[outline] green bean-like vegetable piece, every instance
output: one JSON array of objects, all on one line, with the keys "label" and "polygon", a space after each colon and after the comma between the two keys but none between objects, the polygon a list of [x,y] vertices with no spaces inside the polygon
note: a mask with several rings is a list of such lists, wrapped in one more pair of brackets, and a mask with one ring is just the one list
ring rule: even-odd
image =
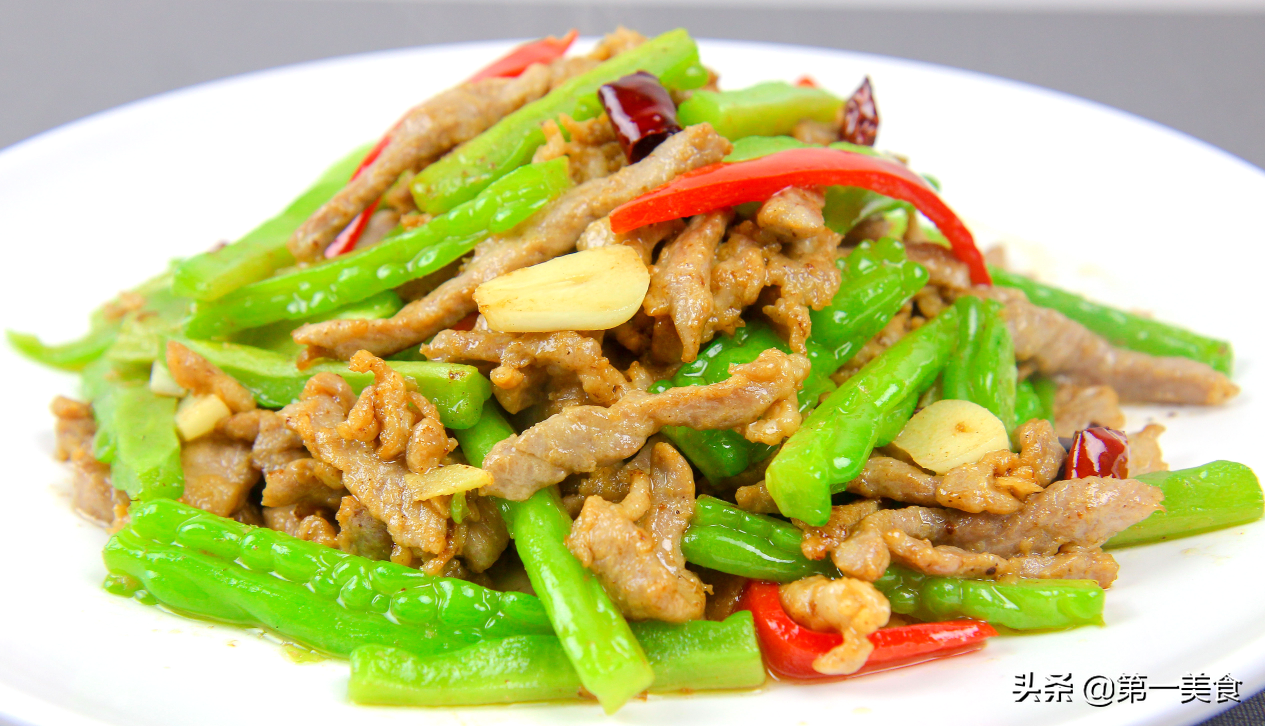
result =
[{"label": "green bean-like vegetable piece", "polygon": [[750,578],[780,582],[788,582],[816,574],[837,577],[839,572],[828,560],[812,561],[803,556],[800,546],[802,535],[799,529],[789,523],[770,517],[746,512],[727,502],[705,495],[697,498],[695,515],[683,538],[682,551],[691,563],[718,571]]},{"label": "green bean-like vegetable piece", "polygon": [[488,235],[511,229],[557,197],[571,185],[566,157],[521,167],[487,187],[477,197],[419,227],[388,236],[379,243],[323,263],[272,277],[240,288],[212,302],[199,304],[186,325],[187,336],[198,338],[215,337],[284,320],[296,320],[321,315],[438,270],[469,252]]},{"label": "green bean-like vegetable piece", "polygon": [[[630,698],[644,690],[654,681],[654,673],[626,621],[593,574],[572,555],[564,543],[571,529],[571,519],[563,507],[556,486],[538,491],[526,501],[516,502],[495,498],[535,592],[540,596],[564,651],[586,689],[594,694],[608,713],[612,713]],[[474,426],[455,433],[468,461],[478,467],[495,443],[515,433],[495,402],[490,400],[485,403],[482,416]]]},{"label": "green bean-like vegetable piece", "polygon": [[1157,356],[1179,356],[1202,362],[1229,376],[1233,367],[1233,351],[1230,343],[1201,335],[1182,328],[1147,317],[1132,314],[1090,301],[1080,296],[996,267],[989,267],[995,284],[1022,290],[1032,303],[1054,309],[1102,336],[1114,345]]},{"label": "green bean-like vegetable piece", "polygon": [[182,495],[184,482],[180,456],[180,444],[175,427],[176,399],[155,394],[143,382],[116,385],[108,394],[108,403],[97,408],[106,414],[99,417],[98,437],[94,442],[94,451],[111,464],[111,481],[115,487],[124,491],[134,500],[161,498],[175,499]]},{"label": "green bean-like vegetable piece", "polygon": [[[556,636],[515,636],[495,641],[484,641],[459,651],[422,659],[404,651],[381,646],[366,646],[353,651],[349,696],[353,702],[363,704],[409,706],[448,706],[572,699],[581,695],[582,685]],[[753,688],[764,683],[765,676],[751,613],[741,610],[722,622],[696,621],[679,625],[650,621],[631,625],[657,676],[649,691],[657,693],[719,689]]]},{"label": "green bean-like vegetable piece", "polygon": [[535,150],[546,141],[540,125],[565,114],[578,121],[594,118],[603,111],[596,93],[601,86],[638,71],[646,71],[659,77],[660,82],[668,89],[696,88],[706,82],[706,72],[699,64],[697,46],[684,29],[675,29],[606,61],[589,71],[570,79],[541,98],[505,117],[483,133],[458,147],[417,174],[411,186],[418,208],[432,214],[444,213],[473,198],[497,179],[531,160]]},{"label": "green bean-like vegetable piece", "polygon": [[385,560],[377,562],[265,528],[248,526],[167,499],[132,504],[129,526],[111,538],[102,554],[110,574],[105,584],[109,591],[160,604],[181,613],[246,626],[262,627],[305,646],[334,655],[347,656],[358,646],[373,644],[393,646],[424,656],[457,649],[486,638],[550,633],[550,625],[539,599],[518,592],[498,592],[454,578],[435,577]]},{"label": "green bean-like vegetable piece", "polygon": [[876,442],[884,419],[894,408],[906,402],[909,396],[931,384],[954,350],[960,313],[956,304],[921,327],[910,333],[865,366],[825,399],[785,443],[766,471],[766,487],[783,514],[815,526],[825,525],[829,516],[832,490],[839,490],[859,474]]},{"label": "green bean-like vegetable piece", "polygon": [[888,597],[893,613],[906,614],[926,621],[942,621],[964,617],[975,618],[1016,630],[1048,630],[1101,623],[1106,592],[1093,580],[1022,579],[1005,583],[981,580],[929,576],[892,566],[873,584]]},{"label": "green bean-like vegetable piece", "polygon": [[941,377],[942,398],[971,401],[989,410],[1011,430],[1015,427],[1016,370],[1013,341],[1001,313],[1003,306],[995,301],[967,296],[962,299],[957,349],[946,365]]},{"label": "green bean-like vegetable piece", "polygon": [[781,81],[771,81],[740,89],[720,92],[714,91],[695,91],[690,98],[680,105],[677,112],[679,122],[684,126],[707,122],[721,135],[731,140],[754,136],[773,136],[791,133],[797,123],[806,118],[826,123],[833,121],[843,103],[842,99],[820,88],[795,86]]},{"label": "green bean-like vegetable piece", "polygon": [[1147,484],[1159,487],[1164,493],[1163,508],[1118,534],[1106,543],[1105,547],[1117,547],[1163,541],[1252,522],[1261,518],[1264,504],[1259,480],[1251,468],[1239,463],[1221,460],[1193,468],[1171,471],[1157,471],[1134,477]]},{"label": "green bean-like vegetable piece", "polygon": [[291,203],[283,212],[262,224],[232,244],[182,260],[175,267],[172,292],[182,297],[205,301],[219,298],[240,287],[268,277],[281,268],[295,263],[285,243],[293,232],[346,184],[372,146],[367,144],[354,150],[325,171],[316,183]]},{"label": "green bean-like vegetable piece", "polygon": [[[374,381],[372,374],[352,372],[344,362],[322,362],[299,371],[291,357],[249,346],[205,340],[177,339],[193,351],[221,369],[251,391],[259,405],[266,408],[280,408],[298,400],[304,386],[312,375],[322,372],[332,372],[342,376],[357,393]],[[435,405],[445,426],[454,429],[470,428],[478,419],[484,403],[491,395],[491,384],[477,369],[470,365],[424,361],[388,361],[389,365],[416,384],[419,392]]]}]

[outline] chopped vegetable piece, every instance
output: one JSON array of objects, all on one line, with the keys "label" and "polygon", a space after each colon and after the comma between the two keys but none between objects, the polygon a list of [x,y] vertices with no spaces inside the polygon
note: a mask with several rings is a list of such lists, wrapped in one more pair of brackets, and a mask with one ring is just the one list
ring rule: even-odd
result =
[{"label": "chopped vegetable piece", "polygon": [[172,283],[173,293],[179,296],[204,301],[220,298],[236,289],[266,278],[285,266],[294,264],[294,258],[286,247],[286,242],[296,229],[342,188],[350,179],[371,147],[367,145],[356,149],[329,168],[314,185],[288,206],[282,213],[259,226],[234,243],[181,261],[175,267]]},{"label": "chopped vegetable piece", "polygon": [[628,163],[633,164],[646,157],[667,138],[681,130],[676,117],[676,108],[668,93],[655,76],[644,71],[639,71],[599,87],[598,95],[615,130]]},{"label": "chopped vegetable piece", "polygon": [[1252,522],[1262,518],[1263,504],[1261,485],[1252,469],[1242,464],[1222,460],[1189,469],[1151,472],[1134,477],[1139,481],[1158,487],[1164,492],[1163,509],[1118,534],[1106,543],[1107,548],[1163,541]]},{"label": "chopped vegetable piece", "polygon": [[695,515],[681,542],[682,551],[690,563],[727,573],[755,579],[788,582],[817,574],[838,577],[838,570],[827,560],[813,561],[804,557],[800,547],[802,533],[794,525],[771,517],[745,512],[733,505],[713,497],[704,495],[697,498]]},{"label": "chopped vegetable piece", "polygon": [[844,141],[863,146],[874,146],[879,128],[880,118],[874,99],[871,80],[867,75],[861,84],[848,99],[844,106],[840,135]]},{"label": "chopped vegetable piece", "polygon": [[1230,343],[1200,335],[1182,328],[1146,317],[1125,312],[1090,301],[1080,296],[995,267],[990,267],[997,285],[1016,288],[1024,292],[1032,303],[1054,309],[1102,336],[1114,345],[1158,356],[1179,356],[1202,362],[1229,376],[1233,367],[1233,351]]},{"label": "chopped vegetable piece", "polygon": [[99,407],[107,413],[99,415],[98,443],[107,462],[111,464],[111,483],[135,500],[162,498],[176,499],[182,495],[184,482],[180,456],[180,444],[176,431],[175,420],[177,401],[171,397],[156,395],[145,383],[129,383],[114,386],[107,396],[109,400]]},{"label": "chopped vegetable piece", "polygon": [[31,360],[46,366],[68,371],[78,371],[99,358],[115,341],[117,334],[117,324],[112,325],[94,325],[88,334],[78,339],[60,344],[45,344],[35,335],[8,330],[6,334],[8,341],[13,348]]},{"label": "chopped vegetable piece", "polygon": [[578,37],[578,30],[572,29],[562,38],[550,36],[520,45],[505,55],[486,66],[465,81],[470,83],[487,78],[498,78],[517,77],[531,65],[538,63],[547,63],[562,57]]},{"label": "chopped vegetable piece", "polygon": [[678,116],[683,126],[709,122],[719,134],[731,140],[754,136],[776,136],[790,133],[801,119],[810,119],[821,122],[833,122],[842,104],[841,99],[819,88],[792,85],[778,80],[731,91],[696,91],[679,107]]},{"label": "chopped vegetable piece", "polygon": [[[423,659],[401,650],[371,645],[353,651],[349,696],[355,703],[383,705],[447,706],[569,699],[577,698],[584,690],[557,637],[538,635],[484,641],[459,651]],[[695,621],[679,625],[652,621],[633,623],[631,627],[645,651],[656,677],[649,690],[658,693],[720,689],[754,688],[764,682],[765,674],[750,612],[736,612],[723,622]]]},{"label": "chopped vegetable piece", "polygon": [[327,314],[300,321],[281,321],[268,325],[243,331],[233,336],[232,342],[264,349],[296,358],[304,348],[293,340],[292,333],[299,325],[337,319],[379,319],[391,317],[403,307],[403,303],[398,294],[391,290],[387,290]]},{"label": "chopped vegetable piece", "polygon": [[375,245],[321,264],[270,278],[241,288],[209,304],[200,304],[186,326],[187,335],[197,338],[215,337],[279,321],[308,318],[342,307],[435,271],[463,256],[489,234],[507,231],[530,216],[571,186],[565,156],[553,160],[520,168],[485,189],[477,198],[419,227],[389,237]]},{"label": "chopped vegetable piece", "polygon": [[474,291],[474,298],[492,330],[506,332],[540,332],[570,330],[608,330],[628,321],[640,308],[648,290],[650,275],[638,252],[626,245],[610,245],[572,253],[502,275],[483,283]]},{"label": "chopped vegetable piece", "polygon": [[617,208],[610,216],[612,230],[620,234],[648,224],[685,217],[748,202],[763,201],[787,186],[845,186],[860,187],[911,203],[934,223],[950,242],[954,254],[969,267],[973,284],[990,284],[988,270],[969,230],[923,179],[898,163],[876,156],[827,148],[790,149],[747,161],[712,165],[682,175],[665,185]]},{"label": "chopped vegetable piece", "polygon": [[[265,350],[237,344],[187,339],[178,339],[181,343],[225,372],[251,391],[259,405],[266,408],[280,408],[297,401],[307,380],[317,372],[334,372],[344,378],[357,393],[373,382],[373,374],[351,372],[345,362],[322,362],[299,371],[292,358]],[[484,402],[491,396],[491,384],[477,369],[469,365],[421,361],[387,361],[390,365],[417,385],[418,391],[435,405],[445,426],[456,430],[472,426],[478,419]]]},{"label": "chopped vegetable piece", "polygon": [[312,649],[345,657],[361,645],[374,644],[397,647],[422,657],[455,649],[489,638],[551,633],[549,622],[538,598],[515,592],[499,592],[453,578],[436,577],[386,561],[377,562],[264,528],[249,526],[172,501],[156,500],[131,506],[131,524],[108,541],[103,556],[110,575],[105,586],[113,592],[160,604],[177,612],[239,625],[264,628]]},{"label": "chopped vegetable piece", "polygon": [[816,659],[842,643],[841,634],[814,631],[799,625],[784,610],[779,597],[779,586],[775,583],[752,581],[747,586],[739,606],[753,613],[756,630],[768,667],[777,674],[794,679],[812,679],[853,677],[936,658],[960,654],[981,647],[986,639],[997,635],[997,631],[987,623],[972,620],[926,623],[878,630],[868,636],[874,648],[861,670],[847,676],[821,674],[812,667]]},{"label": "chopped vegetable piece", "polygon": [[1093,580],[1023,579],[1011,582],[1000,582],[929,576],[892,566],[873,584],[888,597],[892,612],[926,620],[969,617],[1016,630],[1047,630],[1101,624],[1106,592]]},{"label": "chopped vegetable piece", "polygon": [[1015,421],[1015,400],[1017,373],[1013,341],[1002,315],[1003,306],[996,301],[967,296],[963,298],[962,319],[959,329],[957,353],[950,360],[943,371],[941,381],[943,398],[970,401],[987,409],[1011,430],[1024,421]]},{"label": "chopped vegetable piece", "polygon": [[472,199],[496,180],[530,161],[535,151],[545,140],[541,124],[565,114],[578,121],[596,117],[602,110],[595,93],[600,86],[642,69],[656,75],[670,89],[694,88],[706,82],[707,74],[698,61],[698,49],[684,28],[670,31],[604,62],[592,70],[570,79],[543,97],[506,116],[485,132],[455,149],[417,174],[411,186],[418,208],[432,214],[444,213]]},{"label": "chopped vegetable piece", "polygon": [[1075,434],[1072,445],[1065,463],[1064,479],[1081,478],[1092,476],[1101,477],[1128,478],[1129,441],[1125,433],[1105,427],[1090,427]]},{"label": "chopped vegetable piece", "polygon": [[953,353],[959,314],[956,307],[951,307],[918,329],[910,333],[865,366],[825,399],[784,444],[766,470],[766,487],[783,514],[815,526],[823,526],[829,518],[831,490],[840,490],[860,473],[879,436],[879,430],[893,410],[907,402],[908,397],[930,385]]}]

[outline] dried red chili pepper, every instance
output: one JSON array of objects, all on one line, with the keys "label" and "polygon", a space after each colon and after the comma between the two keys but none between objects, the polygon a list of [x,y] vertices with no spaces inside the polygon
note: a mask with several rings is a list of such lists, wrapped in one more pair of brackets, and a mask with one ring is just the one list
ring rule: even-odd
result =
[{"label": "dried red chili pepper", "polygon": [[1124,479],[1128,477],[1128,461],[1129,447],[1127,435],[1120,431],[1104,427],[1092,427],[1075,433],[1065,467],[1065,476],[1069,479],[1094,476]]},{"label": "dried red chili pepper", "polygon": [[866,146],[874,146],[879,128],[880,117],[875,102],[870,78],[866,76],[864,80],[844,105],[840,134],[841,139],[850,143]]},{"label": "dried red chili pepper", "polygon": [[621,147],[630,163],[635,163],[651,153],[656,147],[671,135],[681,130],[676,114],[676,107],[667,91],[653,74],[642,70],[600,87],[599,97],[617,133]]}]

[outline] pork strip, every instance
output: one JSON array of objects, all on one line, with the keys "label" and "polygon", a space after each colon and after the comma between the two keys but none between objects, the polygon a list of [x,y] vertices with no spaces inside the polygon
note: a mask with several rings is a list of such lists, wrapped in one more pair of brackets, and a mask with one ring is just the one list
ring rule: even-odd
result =
[{"label": "pork strip", "polygon": [[712,265],[717,247],[733,214],[731,210],[726,209],[694,217],[683,232],[664,246],[656,264],[652,266],[649,288],[643,306],[647,314],[657,317],[667,316],[671,319],[682,344],[682,362],[691,362],[697,358],[706,324],[711,317],[714,304],[711,292]]}]

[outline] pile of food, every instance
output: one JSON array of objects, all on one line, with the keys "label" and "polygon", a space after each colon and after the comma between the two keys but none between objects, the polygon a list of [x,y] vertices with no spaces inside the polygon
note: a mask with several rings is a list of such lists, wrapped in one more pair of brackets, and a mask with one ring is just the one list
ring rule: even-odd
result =
[{"label": "pile of food", "polygon": [[1229,344],[1056,290],[984,259],[966,226],[904,158],[873,148],[881,123],[869,78],[846,100],[805,79],[723,91],[683,29],[651,39],[620,28],[583,55],[566,56],[575,34],[528,44],[410,111],[375,144],[348,154],[285,210],[238,241],[190,258],[97,310],[86,338],[57,346],[11,332],[10,343],[36,361],[81,374],[83,400],[55,399],[57,455],[75,468],[75,507],[113,532],[104,552],[108,590],[189,615],[256,628],[351,663],[350,697],[364,704],[454,705],[593,697],[610,713],[639,693],[760,687],[769,671],[793,679],[837,679],[970,651],[999,633],[1096,625],[1119,566],[1108,550],[1250,522],[1262,515],[1262,491],[1251,469],[1228,461],[1168,472],[1155,423],[1126,434],[1122,401],[1217,406],[1237,396]]}]

